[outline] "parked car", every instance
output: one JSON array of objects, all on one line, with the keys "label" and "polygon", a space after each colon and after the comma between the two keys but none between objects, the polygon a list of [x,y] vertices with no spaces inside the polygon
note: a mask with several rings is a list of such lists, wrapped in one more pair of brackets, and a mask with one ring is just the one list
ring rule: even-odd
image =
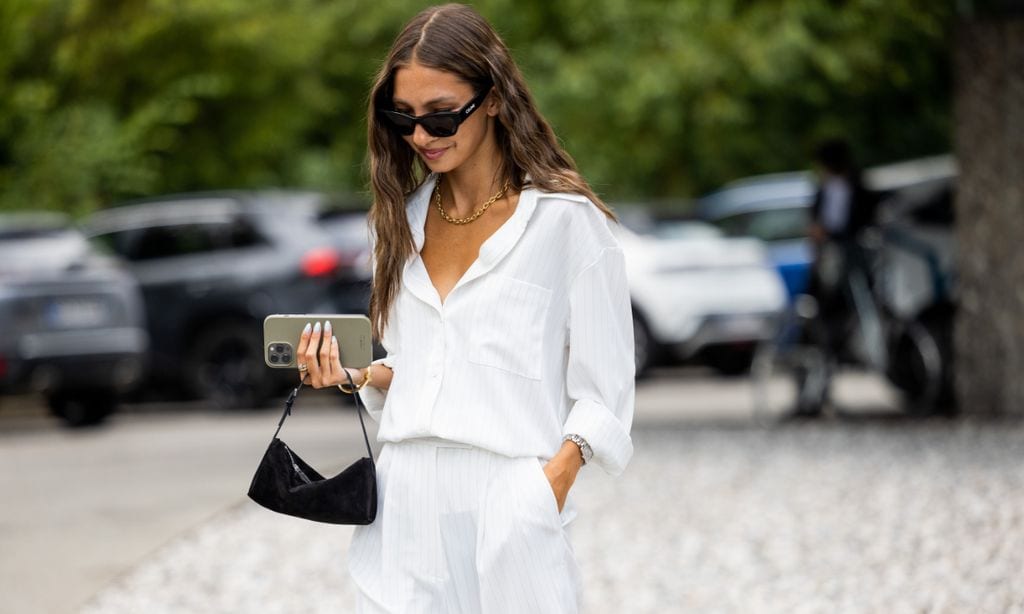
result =
[{"label": "parked car", "polygon": [[[696,207],[698,217],[717,225],[729,236],[758,238],[765,242],[770,258],[785,281],[790,300],[803,292],[807,287],[813,255],[806,235],[810,209],[816,188],[814,175],[809,172],[790,172],[749,177],[730,182],[718,190],[699,199]],[[942,155],[873,167],[864,171],[864,184],[883,200],[898,190],[927,181],[947,177],[953,172],[954,162],[950,155]]]},{"label": "parked car", "polygon": [[266,368],[262,356],[262,320],[271,313],[367,313],[369,296],[369,238],[363,202],[343,202],[318,192],[238,191],[169,196],[130,203],[101,211],[86,221],[89,236],[126,260],[140,283],[146,304],[151,345],[149,381],[156,388],[183,390],[187,396],[205,398],[224,408],[257,406],[294,381],[294,374]]},{"label": "parked car", "polygon": [[762,243],[755,239],[726,237],[714,226],[698,220],[664,220],[637,224],[635,215],[625,214],[616,231],[625,256],[633,309],[637,372],[640,376],[651,366],[662,361],[699,360],[726,374],[737,374],[748,370],[757,343],[769,337],[774,329],[774,320],[784,307],[786,299],[783,283],[767,257]]},{"label": "parked car", "polygon": [[99,423],[116,409],[118,395],[133,386],[141,377],[148,344],[142,298],[135,279],[118,261],[96,251],[65,215],[30,212],[0,214],[0,393],[42,392],[52,412],[73,427]]},{"label": "parked car", "polygon": [[700,199],[697,208],[700,217],[717,225],[729,236],[757,238],[765,242],[768,255],[783,279],[790,299],[806,290],[813,255],[807,237],[809,210],[816,190],[811,173],[796,172],[759,176],[731,182],[719,190]]}]

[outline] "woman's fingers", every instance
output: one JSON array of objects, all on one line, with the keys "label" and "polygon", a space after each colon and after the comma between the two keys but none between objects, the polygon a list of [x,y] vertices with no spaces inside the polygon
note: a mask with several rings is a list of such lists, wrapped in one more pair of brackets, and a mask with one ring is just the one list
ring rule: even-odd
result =
[{"label": "woman's fingers", "polygon": [[347,382],[345,375],[344,367],[340,364],[340,348],[336,336],[332,336],[329,362],[332,372],[332,384],[343,383]]},{"label": "woman's fingers", "polygon": [[321,388],[344,382],[344,369],[340,362],[340,347],[330,322],[326,321],[321,329],[321,323],[317,322],[312,326],[308,323],[301,334],[299,343],[296,353],[298,364],[307,366],[305,370],[300,370],[300,377],[303,383],[311,385],[315,388]]},{"label": "woman's fingers", "polygon": [[326,321],[324,326],[323,333],[324,340],[319,350],[319,354],[318,359],[321,379],[318,387],[325,387],[331,385],[333,381],[332,372],[332,367],[330,357],[333,333],[330,321]]},{"label": "woman's fingers", "polygon": [[321,387],[321,370],[319,364],[317,348],[320,344],[321,336],[321,322],[316,322],[310,335],[305,351],[301,354],[305,361],[310,379],[311,385],[315,388]]},{"label": "woman's fingers", "polygon": [[[312,331],[312,324],[307,322],[300,336],[299,342],[296,351],[297,365],[301,366],[306,364],[305,352],[308,347]],[[299,369],[300,381],[305,384],[309,383],[307,380],[307,371],[301,368]]]}]

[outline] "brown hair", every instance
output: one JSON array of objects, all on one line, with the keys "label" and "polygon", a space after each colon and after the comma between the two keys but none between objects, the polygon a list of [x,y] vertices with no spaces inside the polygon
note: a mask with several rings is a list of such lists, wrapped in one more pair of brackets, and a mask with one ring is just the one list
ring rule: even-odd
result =
[{"label": "brown hair", "polygon": [[587,197],[610,218],[615,219],[614,214],[596,195],[578,172],[574,162],[561,146],[550,126],[538,111],[522,75],[505,44],[487,21],[470,7],[458,3],[427,8],[411,20],[396,39],[372,86],[368,112],[368,136],[373,203],[369,217],[376,239],[374,251],[375,269],[370,304],[370,315],[375,338],[380,338],[387,323],[391,306],[399,292],[403,267],[416,248],[406,215],[406,199],[428,176],[428,169],[403,139],[378,118],[377,110],[392,108],[394,74],[398,69],[413,62],[454,74],[478,91],[493,85],[492,95],[497,97],[500,108],[494,128],[501,159],[497,182],[507,181],[516,192],[527,186],[526,175],[530,177],[529,186],[548,192],[576,193]]}]

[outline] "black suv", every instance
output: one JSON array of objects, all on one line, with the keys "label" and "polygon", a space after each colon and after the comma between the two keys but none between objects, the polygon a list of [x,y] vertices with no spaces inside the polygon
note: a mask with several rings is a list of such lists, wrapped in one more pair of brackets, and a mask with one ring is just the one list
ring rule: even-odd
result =
[{"label": "black suv", "polygon": [[186,397],[207,399],[224,408],[258,406],[295,379],[295,374],[265,367],[262,351],[262,320],[271,313],[367,313],[369,295],[370,249],[365,202],[344,201],[316,192],[256,191],[189,194],[133,202],[101,211],[85,222],[88,235],[127,261],[142,286],[152,343],[147,391],[184,392]]},{"label": "black suv", "polygon": [[71,426],[97,424],[115,409],[118,395],[133,386],[141,376],[148,342],[141,295],[136,281],[120,262],[95,250],[65,215],[36,212],[0,214],[0,393],[43,392],[53,412]]}]

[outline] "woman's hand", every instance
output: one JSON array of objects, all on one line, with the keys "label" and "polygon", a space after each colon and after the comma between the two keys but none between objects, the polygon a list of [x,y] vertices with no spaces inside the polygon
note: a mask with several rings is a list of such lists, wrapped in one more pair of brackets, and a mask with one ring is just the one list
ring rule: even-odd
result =
[{"label": "woman's hand", "polygon": [[[331,323],[327,321],[321,333],[321,325],[319,321],[312,327],[308,323],[300,336],[300,340],[296,353],[299,369],[300,378],[302,382],[315,388],[324,388],[349,382],[345,369],[340,362],[340,352],[337,338],[332,334]],[[360,383],[360,374],[354,370],[350,371],[356,384]],[[325,341],[317,351],[322,337]],[[305,372],[300,366],[306,365]]]},{"label": "woman's hand", "polygon": [[559,512],[563,509],[567,495],[575,480],[577,474],[583,463],[579,447],[571,441],[565,441],[559,451],[543,468],[545,474],[555,495]]}]

